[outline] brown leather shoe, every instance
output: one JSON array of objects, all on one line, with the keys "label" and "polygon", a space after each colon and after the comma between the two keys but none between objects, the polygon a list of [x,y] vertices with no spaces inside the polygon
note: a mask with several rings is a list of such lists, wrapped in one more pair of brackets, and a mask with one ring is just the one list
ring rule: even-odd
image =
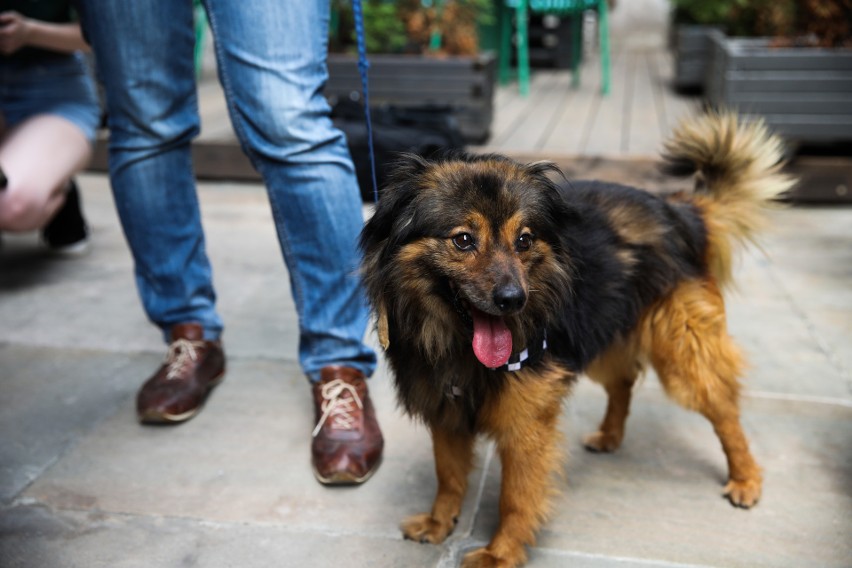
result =
[{"label": "brown leather shoe", "polygon": [[199,412],[212,389],[222,380],[225,370],[225,358],[220,341],[204,341],[202,326],[196,323],[176,324],[171,331],[172,342],[170,343],[166,359],[159,369],[141,388],[137,396],[137,413],[141,423],[179,423],[189,419]]},{"label": "brown leather shoe", "polygon": [[321,370],[321,381],[312,385],[315,408],[316,426],[313,433],[312,452],[312,465],[316,479],[325,485],[349,485],[363,483],[377,470],[382,458],[383,439],[368,392],[365,377],[361,372],[347,367],[326,367]]}]

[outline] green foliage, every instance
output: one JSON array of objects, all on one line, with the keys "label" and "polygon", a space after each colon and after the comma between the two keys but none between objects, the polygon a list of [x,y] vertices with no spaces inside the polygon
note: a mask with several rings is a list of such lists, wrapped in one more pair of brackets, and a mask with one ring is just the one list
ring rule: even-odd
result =
[{"label": "green foliage", "polygon": [[[468,48],[477,46],[477,26],[494,24],[493,0],[363,0],[362,6],[364,14],[366,44],[369,53],[423,53],[428,51],[436,36],[440,36],[444,48],[451,46],[446,52],[451,53],[453,48],[458,48],[460,38],[466,39]],[[351,0],[332,0],[332,13],[329,38],[331,51],[352,51],[356,43]]]},{"label": "green foliage", "polygon": [[457,0],[457,3],[474,13],[478,24],[483,25],[491,25],[496,23],[496,15],[494,12],[494,4],[493,0]]},{"label": "green foliage", "polygon": [[[396,4],[382,0],[371,0],[363,4],[364,21],[366,45],[368,52],[397,53],[401,52],[406,48],[408,41],[405,25],[399,17]],[[351,41],[356,42],[354,29],[351,34]]]},{"label": "green foliage", "polygon": [[675,22],[684,23],[722,26],[730,36],[772,36],[787,35],[793,33],[798,13],[798,0],[672,0]]},{"label": "green foliage", "polygon": [[675,18],[678,23],[683,23],[709,25],[723,25],[728,24],[734,10],[747,4],[749,0],[670,0],[675,11]]}]

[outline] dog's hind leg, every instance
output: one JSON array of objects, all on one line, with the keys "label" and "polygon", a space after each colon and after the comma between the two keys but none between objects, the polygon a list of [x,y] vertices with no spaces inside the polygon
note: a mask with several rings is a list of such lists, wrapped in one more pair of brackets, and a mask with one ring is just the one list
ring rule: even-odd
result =
[{"label": "dog's hind leg", "polygon": [[402,522],[401,528],[405,537],[416,541],[437,544],[443,542],[455,527],[467,487],[468,475],[472,467],[474,438],[474,434],[449,432],[439,427],[432,427],[433,447],[438,484],[438,489],[431,513],[426,513],[410,516]]},{"label": "dog's hind leg", "polygon": [[761,472],[749,449],[739,416],[739,377],[743,364],[739,350],[727,333],[723,299],[715,282],[708,280],[684,282],[669,296],[660,303],[644,322],[643,342],[647,340],[651,360],[665,390],[670,397],[685,407],[699,412],[710,421],[721,443],[727,459],[729,474],[724,493],[734,505],[747,508],[756,504],[761,494],[762,478]]},{"label": "dog's hind leg", "polygon": [[624,436],[626,419],[629,413],[633,386],[641,370],[637,357],[638,349],[636,334],[632,334],[629,338],[621,338],[601,355],[595,359],[585,372],[592,380],[601,384],[607,392],[608,398],[606,412],[597,432],[591,433],[584,438],[584,446],[589,450],[595,452],[612,452],[620,446]]}]

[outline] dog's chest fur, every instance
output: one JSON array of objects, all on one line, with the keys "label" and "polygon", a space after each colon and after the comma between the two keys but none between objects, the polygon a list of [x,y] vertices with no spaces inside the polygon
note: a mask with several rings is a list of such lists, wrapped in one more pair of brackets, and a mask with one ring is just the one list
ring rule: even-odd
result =
[{"label": "dog's chest fur", "polygon": [[[486,369],[474,356],[458,352],[457,356],[437,365],[428,362],[409,353],[402,355],[407,350],[390,348],[388,352],[388,358],[393,368],[399,402],[408,414],[430,425],[457,432],[486,432],[492,429],[487,423],[488,408],[493,402],[504,398],[507,390],[519,389],[530,397],[529,403],[535,406],[535,397],[540,395],[542,404],[552,400],[555,391],[558,398],[563,397],[575,375],[546,354],[532,365],[515,372]],[[548,394],[535,395],[541,390]]]}]

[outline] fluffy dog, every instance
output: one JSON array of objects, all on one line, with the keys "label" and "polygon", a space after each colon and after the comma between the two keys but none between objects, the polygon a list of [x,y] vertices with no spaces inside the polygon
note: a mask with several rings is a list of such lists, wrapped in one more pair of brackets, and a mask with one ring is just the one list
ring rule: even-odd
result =
[{"label": "fluffy dog", "polygon": [[455,155],[433,160],[404,156],[362,234],[363,273],[381,341],[394,374],[399,401],[409,415],[424,421],[431,431],[439,487],[431,512],[410,517],[401,524],[406,538],[440,544],[455,525],[472,465],[475,435],[484,434],[494,439],[502,466],[499,527],[488,546],[466,554],[463,566],[516,566],[526,561],[526,550],[548,513],[548,502],[563,455],[557,423],[563,398],[577,375],[584,372],[605,387],[609,401],[600,429],[585,439],[590,450],[611,452],[621,444],[633,386],[644,365],[651,364],[670,398],[708,418],[721,442],[730,470],[724,493],[735,506],[750,508],[761,497],[761,471],[750,452],[739,418],[738,396],[742,357],[727,331],[721,288],[730,283],[735,246],[753,238],[772,199],[790,188],[794,181],[779,172],[782,143],[757,122],[741,124],[732,113],[710,113],[683,123],[666,145],[665,161],[673,174],[699,173],[695,193],[659,196],[630,187],[600,182],[553,182],[556,167],[547,163],[519,164],[500,156]]}]

